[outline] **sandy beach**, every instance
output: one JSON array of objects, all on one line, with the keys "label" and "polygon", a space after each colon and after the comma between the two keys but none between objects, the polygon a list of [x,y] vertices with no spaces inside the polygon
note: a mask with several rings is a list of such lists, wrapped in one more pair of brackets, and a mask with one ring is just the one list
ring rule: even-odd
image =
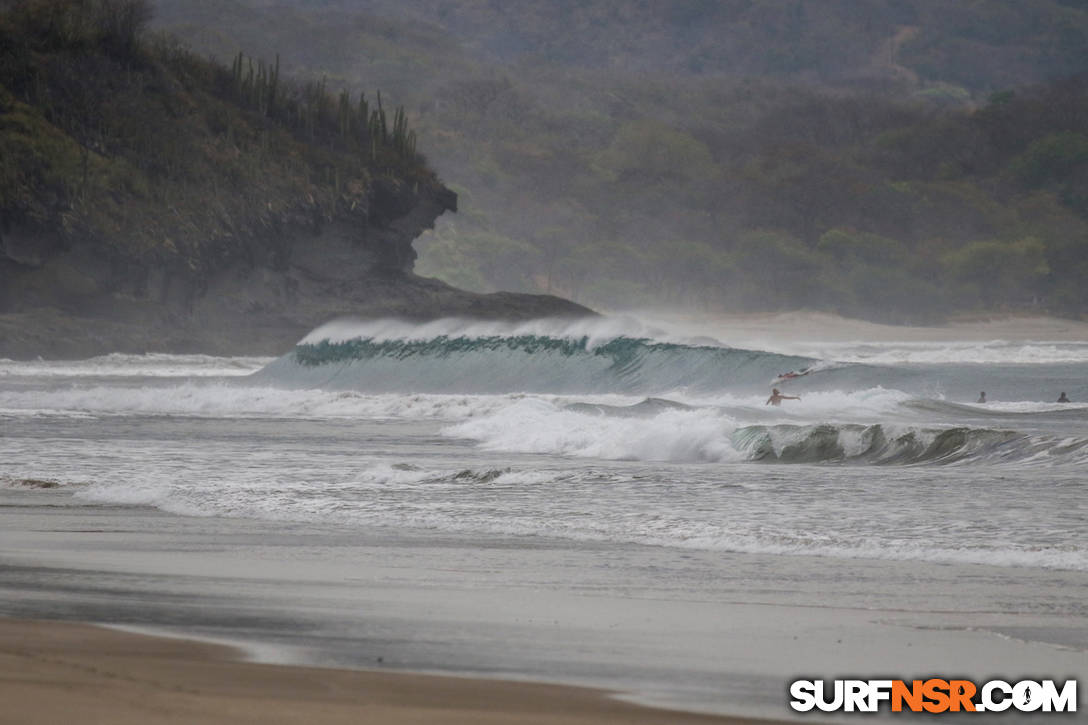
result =
[{"label": "sandy beach", "polygon": [[591,724],[596,723],[768,723],[772,721],[739,719],[652,709],[621,702],[598,690],[541,684],[438,676],[267,665],[239,661],[233,648],[185,640],[146,636],[79,623],[0,619],[0,723],[21,724],[73,722],[119,725],[153,723],[387,723],[393,725],[428,722],[461,723]]}]

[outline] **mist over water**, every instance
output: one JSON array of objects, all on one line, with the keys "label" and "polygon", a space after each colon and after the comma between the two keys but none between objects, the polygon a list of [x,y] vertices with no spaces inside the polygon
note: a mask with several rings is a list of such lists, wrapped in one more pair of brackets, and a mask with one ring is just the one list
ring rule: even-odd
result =
[{"label": "mist over water", "polygon": [[[335,324],[316,330],[278,360],[159,356],[113,356],[75,363],[0,363],[0,423],[5,429],[1,485],[18,486],[23,478],[52,479],[90,501],[148,505],[187,515],[218,515],[479,536],[534,536],[720,551],[967,563],[1088,570],[1088,525],[1082,469],[1088,457],[1088,344],[1077,342],[842,342],[780,341],[765,348],[734,347],[710,335],[670,335],[634,320],[604,319],[590,322],[478,323],[450,320],[421,325],[392,321]],[[766,405],[772,383],[797,399]],[[1057,393],[1065,391],[1074,403],[1056,404]],[[984,389],[992,403],[974,403]],[[780,380],[790,370],[804,376]]]}]

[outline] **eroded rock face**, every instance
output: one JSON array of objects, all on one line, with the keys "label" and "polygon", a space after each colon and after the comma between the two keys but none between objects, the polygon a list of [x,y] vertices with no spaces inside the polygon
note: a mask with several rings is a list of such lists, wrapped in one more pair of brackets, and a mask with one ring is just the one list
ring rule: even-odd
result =
[{"label": "eroded rock face", "polygon": [[218,263],[199,270],[168,260],[105,260],[86,245],[52,243],[36,245],[18,235],[4,234],[6,254],[0,261],[0,357],[83,357],[114,352],[203,352],[215,354],[279,354],[319,324],[340,316],[422,319],[455,316],[518,320],[539,317],[574,317],[594,314],[579,305],[552,296],[503,293],[486,295],[467,292],[411,273],[416,256],[411,242],[441,214],[456,207],[456,195],[439,185],[421,191],[396,184],[378,185],[366,209],[358,206],[327,214],[319,209],[277,221],[225,244]]}]

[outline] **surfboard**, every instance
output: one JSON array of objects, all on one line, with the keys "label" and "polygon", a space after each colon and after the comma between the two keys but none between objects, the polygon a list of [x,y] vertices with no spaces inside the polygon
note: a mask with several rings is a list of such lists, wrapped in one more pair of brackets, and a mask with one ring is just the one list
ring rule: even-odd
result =
[{"label": "surfboard", "polygon": [[781,375],[773,379],[770,384],[775,385],[798,378],[806,376],[814,370],[811,368],[806,368],[800,371],[792,371]]}]

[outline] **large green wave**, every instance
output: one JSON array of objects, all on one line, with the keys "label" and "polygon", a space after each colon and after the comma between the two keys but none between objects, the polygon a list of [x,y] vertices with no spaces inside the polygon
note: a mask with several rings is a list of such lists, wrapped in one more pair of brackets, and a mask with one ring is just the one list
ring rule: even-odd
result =
[{"label": "large green wave", "polygon": [[496,393],[501,392],[600,392],[651,393],[684,388],[702,392],[731,389],[765,389],[773,376],[812,364],[808,358],[712,345],[690,345],[621,336],[597,343],[588,336],[574,337],[523,334],[467,336],[440,335],[424,339],[378,339],[367,337],[301,343],[261,373],[281,383],[363,390]]}]

